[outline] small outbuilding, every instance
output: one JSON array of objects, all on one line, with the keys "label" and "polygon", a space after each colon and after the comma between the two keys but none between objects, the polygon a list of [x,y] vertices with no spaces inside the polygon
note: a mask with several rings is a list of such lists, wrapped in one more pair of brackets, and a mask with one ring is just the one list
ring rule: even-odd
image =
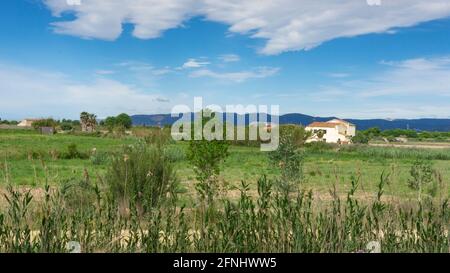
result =
[{"label": "small outbuilding", "polygon": [[55,131],[53,127],[41,127],[40,130],[41,134],[46,135],[52,135],[56,132]]}]

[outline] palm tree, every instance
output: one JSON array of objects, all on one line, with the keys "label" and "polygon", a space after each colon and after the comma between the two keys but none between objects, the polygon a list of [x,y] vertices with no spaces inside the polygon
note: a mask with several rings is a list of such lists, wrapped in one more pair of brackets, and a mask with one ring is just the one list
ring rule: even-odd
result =
[{"label": "palm tree", "polygon": [[91,114],[87,112],[82,112],[80,115],[80,120],[83,132],[91,132],[95,131],[95,128],[97,124],[97,117],[95,114]]}]

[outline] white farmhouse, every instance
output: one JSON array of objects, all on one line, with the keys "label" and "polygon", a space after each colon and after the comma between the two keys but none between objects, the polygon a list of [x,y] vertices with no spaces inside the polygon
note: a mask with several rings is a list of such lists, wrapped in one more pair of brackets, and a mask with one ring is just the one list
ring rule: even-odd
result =
[{"label": "white farmhouse", "polygon": [[346,144],[351,143],[351,138],[356,135],[356,126],[346,121],[338,119],[334,119],[326,122],[314,122],[306,127],[305,130],[312,132],[312,136],[307,140],[307,143],[320,141],[328,143],[337,143]]},{"label": "white farmhouse", "polygon": [[39,121],[39,119],[26,119],[22,120],[17,126],[20,127],[32,127],[33,123],[37,121]]}]

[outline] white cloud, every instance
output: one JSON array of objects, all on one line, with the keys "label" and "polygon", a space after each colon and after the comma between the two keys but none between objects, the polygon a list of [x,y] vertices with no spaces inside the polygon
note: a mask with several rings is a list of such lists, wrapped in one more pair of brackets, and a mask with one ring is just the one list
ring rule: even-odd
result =
[{"label": "white cloud", "polygon": [[190,76],[194,78],[205,77],[209,77],[221,80],[230,81],[240,83],[250,79],[262,78],[266,78],[274,75],[279,72],[280,68],[264,67],[260,67],[250,71],[228,72],[215,72],[207,69],[203,69],[197,70],[191,73]]},{"label": "white cloud", "polygon": [[94,72],[98,75],[110,75],[115,74],[115,71],[109,70],[98,70]]},{"label": "white cloud", "polygon": [[78,19],[71,21],[60,21],[52,24],[56,33],[78,36],[85,38],[94,38],[108,40],[114,40],[119,37],[123,30],[122,23],[130,23],[134,25],[133,36],[143,39],[149,39],[159,37],[163,31],[181,26],[182,22],[190,17],[191,13],[195,10],[196,0],[185,0],[181,1],[173,0],[167,0],[163,1],[155,0],[110,0],[106,1],[90,0],[83,0],[80,5],[68,5],[67,0],[44,0],[47,5],[51,10],[54,16],[60,16],[68,12],[74,13]]},{"label": "white cloud", "polygon": [[111,0],[107,1],[83,0],[80,6],[67,5],[67,0],[44,0],[56,17],[68,12],[74,13],[76,20],[62,20],[52,24],[56,33],[115,41],[122,33],[122,24],[129,23],[134,25],[133,35],[138,38],[145,39],[158,38],[166,30],[179,27],[186,21],[195,16],[202,16],[211,21],[228,24],[230,32],[249,35],[254,38],[262,38],[268,41],[260,52],[264,54],[278,54],[286,51],[310,49],[332,39],[374,33],[394,33],[396,28],[413,26],[419,23],[450,16],[450,2],[446,0],[384,0],[380,6],[369,6],[366,0],[262,0],[182,0]]},{"label": "white cloud", "polygon": [[182,67],[183,69],[200,68],[208,65],[211,63],[204,61],[199,61],[195,59],[192,58],[185,62]]},{"label": "white cloud", "polygon": [[150,72],[156,69],[155,68],[155,67],[147,63],[138,61],[126,61],[124,62],[123,62],[116,64],[116,66],[123,67],[131,71],[136,72]]},{"label": "white cloud", "polygon": [[135,87],[127,85],[115,80],[98,78],[88,83],[82,83],[71,80],[67,75],[61,73],[47,72],[4,64],[0,64],[0,86],[2,86],[0,93],[2,98],[0,102],[0,116],[8,116],[18,119],[28,117],[43,117],[52,116],[56,118],[67,117],[76,118],[82,110],[95,113],[100,117],[115,115],[122,112],[131,114],[164,112],[169,111],[159,102],[168,102],[165,98],[157,94],[149,94]]},{"label": "white cloud", "polygon": [[127,61],[116,64],[115,66],[125,68],[133,73],[138,78],[145,81],[146,80],[150,80],[152,79],[148,77],[150,76],[156,76],[154,77],[162,76],[174,72],[174,71],[175,70],[168,66],[162,67],[155,67],[152,65],[144,62],[136,61]]},{"label": "white cloud", "polygon": [[227,63],[232,62],[236,62],[240,61],[240,56],[239,56],[235,54],[225,54],[220,56],[219,55],[219,59],[222,61]]}]

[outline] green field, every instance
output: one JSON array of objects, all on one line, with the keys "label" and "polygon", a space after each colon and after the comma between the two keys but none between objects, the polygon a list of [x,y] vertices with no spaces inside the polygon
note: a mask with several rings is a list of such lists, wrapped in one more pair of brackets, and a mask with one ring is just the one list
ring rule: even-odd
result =
[{"label": "green field", "polygon": [[[393,147],[308,145],[301,145],[303,179],[299,181],[299,191],[282,191],[284,161],[270,161],[270,154],[260,152],[257,147],[229,146],[229,155],[221,168],[220,175],[207,182],[210,188],[218,182],[222,187],[213,189],[213,199],[205,195],[188,158],[192,147],[204,144],[182,142],[159,145],[156,138],[146,138],[142,128],[139,137],[58,134],[45,137],[31,130],[0,130],[0,252],[70,252],[68,242],[79,242],[82,252],[142,252],[146,253],[173,252],[181,253],[204,252],[246,253],[251,252],[349,252],[372,251],[368,242],[380,245],[381,252],[450,252],[450,240],[448,236],[450,218],[449,203],[450,149],[434,149]],[[433,183],[425,184],[421,195],[408,186],[411,168],[419,159],[432,164]],[[202,161],[209,151],[219,151],[207,142],[208,149],[197,154]]]},{"label": "green field", "polygon": [[[328,192],[335,184],[340,194],[345,194],[349,189],[352,176],[360,176],[360,195],[369,197],[376,191],[380,176],[383,172],[390,174],[389,183],[386,187],[385,194],[393,198],[415,198],[415,193],[407,185],[412,164],[418,157],[433,163],[433,167],[442,177],[445,183],[450,180],[450,150],[446,149],[397,148],[360,146],[362,147],[345,147],[338,150],[305,150],[304,180],[301,185],[303,189],[313,189],[315,194],[320,198],[328,198]],[[110,154],[120,152],[124,145],[130,145],[137,142],[139,138],[130,136],[118,138],[71,135],[58,134],[53,136],[44,136],[28,130],[0,130],[0,168],[1,182],[4,186],[9,183],[34,188],[42,188],[45,184],[58,185],[72,179],[78,179],[87,173],[94,181],[106,174],[108,159],[97,162],[93,158],[77,159],[64,159],[62,155],[67,151],[69,145],[76,144],[78,151],[90,155],[95,148],[97,154]],[[239,192],[234,188],[244,181],[250,185],[250,191],[256,192],[256,182],[262,175],[266,175],[270,178],[278,174],[278,169],[270,164],[267,154],[254,147],[231,146],[230,155],[223,166],[220,179],[228,186],[228,195],[233,196]],[[169,146],[177,155],[176,168],[184,193],[184,199],[189,202],[193,200],[195,193],[194,185],[196,181],[192,168],[185,158],[184,153],[187,147],[187,143],[176,143]],[[450,187],[447,183],[444,191],[439,194],[448,195],[450,191]]]}]

